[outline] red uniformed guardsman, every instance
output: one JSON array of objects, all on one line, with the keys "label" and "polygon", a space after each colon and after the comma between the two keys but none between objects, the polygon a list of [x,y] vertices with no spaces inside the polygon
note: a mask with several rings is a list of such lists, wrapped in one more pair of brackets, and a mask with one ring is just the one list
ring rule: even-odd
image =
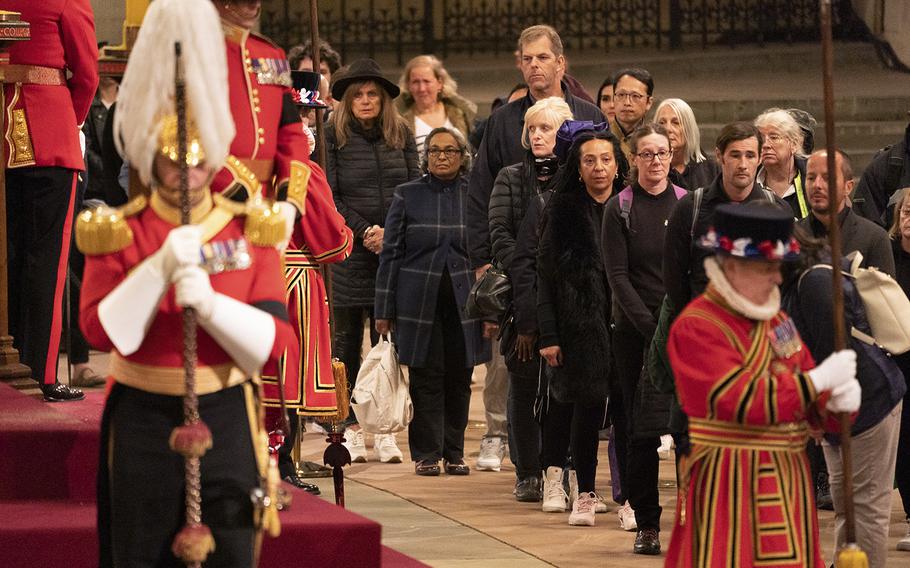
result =
[{"label": "red uniformed guardsman", "polygon": [[[237,129],[225,167],[216,175],[212,188],[235,200],[261,194],[277,198],[293,234],[287,246],[286,265],[289,310],[299,341],[281,362],[281,368],[266,368],[263,378],[266,384],[265,401],[268,406],[280,407],[279,374],[284,383],[284,395],[288,407],[304,415],[330,415],[336,411],[335,390],[331,366],[331,337],[328,329],[329,313],[319,264],[340,262],[349,256],[353,243],[352,233],[335,207],[331,191],[323,170],[308,159],[311,151],[294,99],[290,69],[284,51],[267,39],[252,32],[261,11],[259,0],[228,1],[213,0],[221,16],[225,35],[231,110]],[[309,490],[319,490],[297,479],[291,463],[282,455],[282,477]]]},{"label": "red uniformed guardsman", "polygon": [[[177,565],[175,535],[184,523],[184,460],[171,433],[184,422],[183,399],[185,392],[182,310],[193,307],[198,324],[195,375],[200,419],[210,430],[211,446],[201,459],[201,519],[211,531],[215,546],[204,566],[253,567],[258,526],[275,533],[278,468],[270,468],[266,432],[262,425],[256,376],[266,361],[278,358],[296,339],[288,322],[278,246],[287,236],[279,206],[261,202],[248,206],[211,193],[208,185],[226,157],[234,132],[227,96],[227,75],[219,17],[208,0],[157,0],[151,4],[123,80],[114,127],[122,151],[151,192],[116,210],[103,208],[80,213],[75,240],[86,256],[80,323],[87,340],[98,348],[111,351],[110,375],[113,383],[106,403],[102,427],[98,498],[100,551],[102,566]],[[186,154],[180,155],[174,95],[174,42],[182,45],[188,121]],[[180,226],[181,167],[187,167],[190,225]]]},{"label": "red uniformed guardsman", "polygon": [[10,330],[23,360],[32,370],[32,377],[40,383],[47,401],[77,400],[84,397],[81,391],[57,383],[57,362],[62,326],[62,302],[71,235],[77,173],[85,168],[78,130],[87,114],[98,83],[96,42],[92,10],[88,0],[5,0],[1,9],[21,12],[21,19],[30,23],[31,39],[10,47],[10,65],[2,66],[5,99],[3,144],[7,170]]}]

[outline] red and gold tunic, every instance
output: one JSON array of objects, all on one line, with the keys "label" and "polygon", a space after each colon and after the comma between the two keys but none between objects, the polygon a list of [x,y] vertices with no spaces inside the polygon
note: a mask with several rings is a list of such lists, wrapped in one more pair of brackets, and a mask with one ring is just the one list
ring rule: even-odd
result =
[{"label": "red and gold tunic", "polygon": [[691,454],[680,462],[680,499],[665,567],[744,568],[756,566],[785,568],[824,567],[819,548],[813,489],[805,448],[808,438],[807,418],[816,415],[817,394],[806,372],[815,364],[784,311],[767,321],[753,321],[733,311],[711,285],[706,292],[684,309],[671,328],[667,347],[680,402],[690,421]]},{"label": "red and gold tunic", "polygon": [[[110,373],[114,380],[135,388],[161,394],[177,396],[183,394],[183,358],[182,309],[176,304],[173,285],[166,293],[139,349],[126,357],[118,354],[99,320],[98,307],[101,301],[140,263],[159,249],[172,229],[179,224],[179,212],[159,201],[156,194],[152,194],[147,203],[144,197],[136,198],[123,208],[132,236],[131,242],[120,250],[106,254],[95,254],[86,249],[86,266],[80,306],[80,326],[90,344],[99,349],[112,352]],[[231,205],[215,206],[211,197],[194,210],[193,222],[202,225],[204,242],[214,245],[231,243],[225,248],[233,248],[242,241],[250,256],[248,268],[223,271],[210,276],[212,287],[215,291],[273,314],[277,331],[270,358],[275,361],[295,339],[291,327],[283,317],[284,284],[280,275],[280,257],[274,246],[256,246],[245,239],[245,220]],[[197,389],[201,395],[246,382],[249,378],[233,362],[229,354],[200,326],[197,339],[198,346]]]},{"label": "red and gold tunic", "polygon": [[10,49],[10,66],[4,69],[5,115],[4,149],[7,168],[53,166],[82,171],[85,167],[79,140],[79,126],[86,118],[98,83],[97,60],[98,56],[92,9],[89,0],[5,0],[1,9],[21,12],[21,19],[30,23],[31,40],[14,42]]}]

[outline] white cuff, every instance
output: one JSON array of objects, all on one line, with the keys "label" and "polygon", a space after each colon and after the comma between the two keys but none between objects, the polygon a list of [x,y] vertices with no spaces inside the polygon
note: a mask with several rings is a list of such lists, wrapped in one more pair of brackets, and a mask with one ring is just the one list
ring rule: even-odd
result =
[{"label": "white cuff", "polygon": [[161,299],[168,287],[168,283],[161,273],[156,264],[157,257],[152,256],[141,264],[100,302],[98,309],[99,319],[107,335],[120,354],[127,356],[138,350],[157,312]]},{"label": "white cuff", "polygon": [[211,319],[200,321],[201,327],[230,355],[238,367],[250,375],[258,373],[270,355],[276,336],[276,326],[272,316],[261,310],[220,293],[216,293]]}]

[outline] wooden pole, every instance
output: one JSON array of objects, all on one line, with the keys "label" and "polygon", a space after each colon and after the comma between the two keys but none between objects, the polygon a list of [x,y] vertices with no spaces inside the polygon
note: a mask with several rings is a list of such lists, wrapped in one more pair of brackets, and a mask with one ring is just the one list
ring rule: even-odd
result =
[{"label": "wooden pole", "polygon": [[[0,160],[0,380],[8,380],[31,377],[31,369],[20,362],[18,352],[13,346],[13,338],[9,332],[9,306],[7,221],[6,198],[6,157]],[[22,41],[30,39],[30,28],[28,23],[20,20],[19,13],[0,10],[0,30],[4,31],[0,45],[0,110],[0,127],[5,133],[5,119],[6,113],[5,86],[3,66],[10,64],[7,50],[12,41]]]},{"label": "wooden pole", "polygon": [[[820,0],[820,17],[823,59],[823,79],[827,164],[828,210],[828,237],[831,251],[832,265],[832,290],[835,351],[844,350],[847,345],[844,315],[844,300],[840,267],[842,255],[841,234],[838,219],[838,207],[841,201],[836,194],[839,174],[836,157],[834,104],[833,85],[833,48],[831,0]],[[854,491],[852,477],[851,422],[848,413],[840,413],[838,417],[840,425],[846,543],[848,547],[856,544],[854,500]]]}]

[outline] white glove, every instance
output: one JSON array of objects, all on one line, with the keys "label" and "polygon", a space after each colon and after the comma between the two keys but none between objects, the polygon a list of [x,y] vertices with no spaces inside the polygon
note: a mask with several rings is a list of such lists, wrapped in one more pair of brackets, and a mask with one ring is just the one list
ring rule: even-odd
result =
[{"label": "white glove", "polygon": [[292,236],[297,217],[297,208],[292,204],[285,201],[278,202],[280,210],[285,222],[285,228],[286,230],[284,239],[277,248],[281,252],[287,249],[290,240]]},{"label": "white glove", "polygon": [[809,377],[818,393],[834,389],[855,379],[856,375],[856,353],[850,349],[845,349],[831,354],[816,367],[808,372]]},{"label": "white glove", "polygon": [[833,412],[840,412],[851,413],[859,410],[861,402],[861,388],[859,382],[855,379],[853,379],[833,389],[831,397],[826,405],[827,409]]},{"label": "white glove", "polygon": [[172,229],[161,247],[149,260],[152,266],[158,270],[165,280],[173,280],[174,271],[178,268],[184,266],[197,266],[201,264],[202,229],[199,225],[184,225]]},{"label": "white glove", "polygon": [[215,303],[215,293],[211,285],[208,273],[199,266],[183,266],[174,272],[173,279],[177,304],[185,308],[192,308],[196,311],[200,321],[206,321],[211,318]]}]

